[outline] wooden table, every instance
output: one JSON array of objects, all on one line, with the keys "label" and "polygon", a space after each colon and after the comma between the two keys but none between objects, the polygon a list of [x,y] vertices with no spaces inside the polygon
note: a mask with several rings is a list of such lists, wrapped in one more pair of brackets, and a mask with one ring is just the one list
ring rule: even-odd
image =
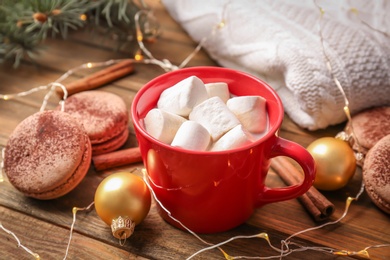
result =
[{"label": "wooden table", "polygon": [[[143,164],[139,163],[97,173],[92,166],[83,182],[72,192],[58,199],[47,201],[41,201],[25,197],[18,192],[7,182],[0,183],[0,220],[4,227],[15,233],[23,245],[40,255],[41,259],[62,259],[65,254],[72,221],[72,210],[73,206],[84,207],[90,204],[93,200],[95,190],[101,180],[114,171],[141,168]],[[154,202],[149,214],[122,247],[111,234],[110,228],[98,217],[95,211],[78,213],[68,259],[184,259],[206,246],[189,233],[173,228],[159,217]],[[21,92],[54,81],[68,70],[87,62],[96,62],[131,57],[135,47],[116,52],[112,50],[112,41],[103,42],[95,40],[86,32],[79,31],[71,34],[68,40],[54,39],[47,40],[46,44],[47,48],[36,58],[36,64],[25,60],[18,69],[13,69],[10,63],[3,64],[0,68],[0,94]],[[390,243],[390,225],[389,216],[380,211],[370,200],[364,192],[359,200],[353,203],[347,216],[342,222],[299,235],[292,241],[308,246],[325,246],[341,250],[359,251],[370,245]],[[266,232],[274,246],[280,248],[280,241],[297,232],[318,225],[296,199],[267,205],[256,210],[251,218],[244,224],[230,231],[217,234],[200,235],[205,241],[215,244],[237,235],[251,235],[262,232]],[[155,42],[146,45],[156,58],[169,60],[174,64],[180,64],[192,51],[196,45],[179,26],[169,16],[161,4],[150,1],[162,28],[162,36]],[[3,148],[14,128],[26,117],[38,111],[46,91],[40,91],[25,97],[8,101],[0,100],[0,147]],[[101,90],[112,92],[122,96],[130,109],[131,100],[142,85],[165,71],[154,65],[136,64],[136,73],[101,87]],[[263,256],[278,255],[263,239],[254,238],[234,241],[222,247],[230,256]],[[317,138],[324,136],[333,136],[345,126],[340,125],[316,132],[309,132],[298,127],[286,116],[280,133],[282,137],[295,141],[305,146]],[[346,197],[357,195],[361,182],[361,171],[359,167],[352,181],[343,189],[323,194],[336,205],[336,211],[330,220],[335,220],[343,214]],[[0,230],[0,259],[34,259],[17,245],[13,237]],[[339,259],[339,257],[317,251],[309,250],[291,254],[285,259]],[[187,66],[216,65],[202,50],[190,62]],[[372,259],[390,259],[390,247],[369,250]],[[220,251],[214,249],[198,255],[195,259],[225,259]],[[268,186],[284,186],[283,182],[274,174],[270,173],[267,179]],[[137,146],[132,125],[129,124],[131,135],[125,147]],[[74,80],[89,74],[89,70],[82,70],[71,76],[69,80]],[[54,95],[49,101],[47,109],[53,109],[58,103],[58,98]],[[352,257],[340,257],[340,259],[351,259]]]}]

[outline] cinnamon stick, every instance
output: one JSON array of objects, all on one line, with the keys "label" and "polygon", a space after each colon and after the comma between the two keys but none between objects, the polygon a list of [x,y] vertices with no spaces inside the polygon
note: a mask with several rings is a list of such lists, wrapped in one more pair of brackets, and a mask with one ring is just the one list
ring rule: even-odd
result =
[{"label": "cinnamon stick", "polygon": [[113,152],[94,156],[92,159],[92,162],[96,170],[99,171],[108,169],[138,162],[142,162],[142,159],[139,147],[134,147],[136,148],[131,148],[120,150]]},{"label": "cinnamon stick", "polygon": [[[69,96],[73,94],[87,90],[93,89],[113,81],[133,72],[134,70],[133,62],[130,60],[125,60],[115,64],[90,75],[90,76],[85,77],[70,83],[65,86]],[[57,93],[60,98],[63,98],[63,94],[64,94],[62,89],[57,89]]]},{"label": "cinnamon stick", "polygon": [[[335,209],[334,205],[314,187],[312,186],[307,192],[299,197],[298,198],[301,203],[312,216],[315,221],[322,221],[330,217],[333,213]],[[286,158],[278,156],[272,159],[271,162],[271,166],[284,182],[288,185],[294,185],[298,184],[303,181],[303,176],[301,172]]]}]

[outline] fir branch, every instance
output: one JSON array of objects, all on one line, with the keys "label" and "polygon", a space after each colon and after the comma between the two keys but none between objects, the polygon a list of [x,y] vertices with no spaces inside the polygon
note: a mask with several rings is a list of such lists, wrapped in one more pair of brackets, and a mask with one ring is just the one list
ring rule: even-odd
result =
[{"label": "fir branch", "polygon": [[[14,66],[17,67],[22,59],[26,57],[32,57],[32,54],[36,53],[40,45],[49,33],[53,37],[59,34],[62,38],[66,38],[69,31],[78,29],[83,27],[89,22],[93,21],[95,25],[109,27],[121,31],[125,34],[134,34],[134,15],[141,9],[133,1],[125,0],[19,0],[15,1],[9,0],[0,0],[0,61],[7,59],[14,59]],[[141,0],[142,8],[144,8],[144,4]]]}]

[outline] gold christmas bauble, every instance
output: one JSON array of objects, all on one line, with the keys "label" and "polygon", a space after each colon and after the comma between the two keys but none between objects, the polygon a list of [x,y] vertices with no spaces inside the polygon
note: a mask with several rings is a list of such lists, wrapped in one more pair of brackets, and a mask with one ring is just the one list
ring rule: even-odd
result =
[{"label": "gold christmas bauble", "polygon": [[106,224],[111,226],[112,230],[114,236],[120,239],[124,239],[130,236],[134,232],[134,227],[140,223],[147,215],[150,209],[151,203],[151,195],[149,190],[143,179],[129,172],[117,172],[105,178],[99,185],[96,190],[94,200],[96,212],[99,216]]},{"label": "gold christmas bauble", "polygon": [[356,161],[354,153],[348,143],[340,139],[329,137],[325,137],[316,140],[309,145],[307,149],[313,157],[316,163],[316,168],[317,168],[315,180],[313,184],[317,189],[330,191],[339,189],[343,187],[347,184],[354,174],[356,169]]}]

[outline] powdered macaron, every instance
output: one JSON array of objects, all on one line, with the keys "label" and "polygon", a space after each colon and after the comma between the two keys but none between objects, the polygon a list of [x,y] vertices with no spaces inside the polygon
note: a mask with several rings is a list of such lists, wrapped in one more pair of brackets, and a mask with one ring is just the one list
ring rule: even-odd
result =
[{"label": "powdered macaron", "polygon": [[[352,123],[354,134],[358,141],[357,144],[352,137],[351,144],[354,150],[358,152],[362,152],[364,155],[381,139],[386,135],[390,134],[390,106],[381,106],[367,109],[356,114],[352,116]],[[346,132],[350,134],[352,133],[349,123],[346,128]]]},{"label": "powdered macaron", "polygon": [[90,139],[92,146],[92,154],[95,155],[107,153],[119,149],[126,141],[129,135],[128,126],[128,110],[124,101],[122,98],[112,93],[94,90],[92,91],[88,91],[80,92],[69,97],[65,102],[65,111],[74,117],[83,125],[86,132]]},{"label": "powdered macaron", "polygon": [[381,209],[388,214],[390,214],[390,134],[379,140],[367,153],[363,168],[363,179],[365,184],[365,188],[369,196],[374,203]]},{"label": "powdered macaron", "polygon": [[57,198],[64,195],[72,190],[80,183],[87,173],[91,163],[91,145],[89,139],[81,125],[72,117],[67,113],[59,111],[42,111],[34,114],[25,119],[18,125],[10,136],[5,149],[4,160],[4,170],[10,183],[17,189],[25,195],[31,197],[44,200]]}]

